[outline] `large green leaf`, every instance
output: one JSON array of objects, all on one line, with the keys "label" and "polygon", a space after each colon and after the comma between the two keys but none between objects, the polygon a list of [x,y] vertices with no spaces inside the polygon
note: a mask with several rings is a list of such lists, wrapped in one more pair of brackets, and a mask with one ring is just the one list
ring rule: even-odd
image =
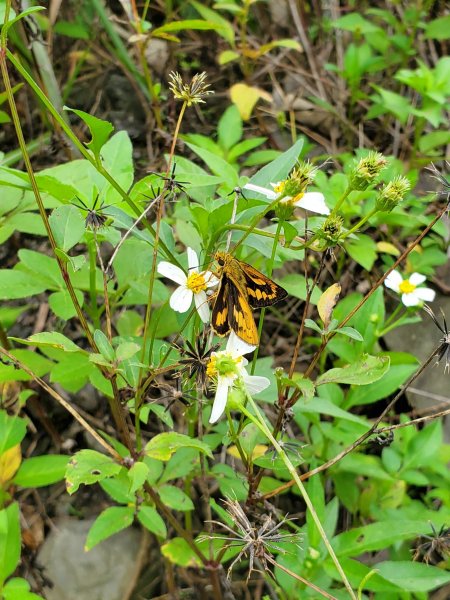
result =
[{"label": "large green leaf", "polygon": [[191,448],[195,448],[212,458],[212,453],[209,446],[201,441],[179,433],[173,432],[169,432],[167,433],[162,433],[157,435],[148,442],[145,448],[145,452],[147,456],[160,460],[167,461],[178,449],[187,447]]},{"label": "large green leaf", "polygon": [[[293,146],[270,163],[258,171],[250,180],[251,183],[257,185],[265,187],[269,187],[271,182],[275,183],[286,178],[298,159],[302,150],[304,142],[303,139],[299,139]],[[256,194],[255,192],[251,192],[251,197],[257,197],[263,199],[268,202],[266,197]]]},{"label": "large green leaf", "polygon": [[9,416],[5,410],[0,410],[0,455],[10,448],[21,443],[26,433],[26,420],[17,416]]},{"label": "large green leaf", "polygon": [[64,479],[64,477],[69,457],[64,455],[43,455],[24,459],[13,480],[14,483],[23,487],[40,487],[52,484]]},{"label": "large green leaf", "polygon": [[65,252],[69,250],[80,241],[85,231],[85,221],[77,207],[69,205],[62,205],[54,210],[50,216],[49,220],[55,239],[57,246]]},{"label": "large green leaf", "polygon": [[364,355],[361,359],[355,363],[346,366],[342,368],[335,368],[330,370],[318,377],[315,385],[321,385],[327,383],[339,383],[357,385],[366,385],[374,382],[382,378],[389,369],[390,360],[388,356],[381,356],[377,357],[368,355]]},{"label": "large green leaf", "polygon": [[161,538],[165,539],[167,536],[167,529],[165,524],[163,520],[158,513],[154,507],[148,506],[140,506],[137,517],[140,523],[150,531],[154,534]]},{"label": "large green leaf", "polygon": [[431,591],[450,582],[450,572],[444,570],[433,566],[417,562],[407,561],[384,561],[375,566],[381,576],[388,581],[398,586],[402,591],[415,593]]},{"label": "large green leaf", "polygon": [[122,467],[111,458],[94,450],[85,449],[76,453],[69,462],[66,469],[66,486],[69,494],[76,492],[82,483],[88,485],[102,480],[108,477],[112,477],[120,471]]}]

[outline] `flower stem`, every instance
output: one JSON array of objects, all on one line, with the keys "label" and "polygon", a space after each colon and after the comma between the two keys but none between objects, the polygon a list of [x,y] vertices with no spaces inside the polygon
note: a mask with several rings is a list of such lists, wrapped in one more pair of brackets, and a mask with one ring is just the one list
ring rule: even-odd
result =
[{"label": "flower stem", "polygon": [[291,475],[300,491],[329,554],[338,571],[345,586],[352,600],[357,600],[349,582],[329,541],[304,485],[289,458],[272,434],[251,395],[246,392],[246,397],[255,414],[250,413],[243,405],[240,410],[253,422],[272,444]]},{"label": "flower stem", "polygon": [[378,212],[378,208],[373,208],[370,212],[358,221],[359,222],[355,225],[349,230],[341,236],[341,240],[346,238],[360,229],[372,216]]}]

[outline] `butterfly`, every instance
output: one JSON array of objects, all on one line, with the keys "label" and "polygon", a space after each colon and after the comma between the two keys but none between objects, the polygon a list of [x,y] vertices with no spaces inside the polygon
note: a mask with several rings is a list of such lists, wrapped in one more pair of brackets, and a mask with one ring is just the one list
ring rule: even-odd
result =
[{"label": "butterfly", "polygon": [[258,334],[251,308],[264,307],[271,305],[286,297],[287,291],[250,265],[235,258],[227,252],[217,252],[214,258],[219,266],[220,281],[212,312],[212,327],[219,336],[224,336],[232,330],[243,340],[252,345],[258,345]]}]

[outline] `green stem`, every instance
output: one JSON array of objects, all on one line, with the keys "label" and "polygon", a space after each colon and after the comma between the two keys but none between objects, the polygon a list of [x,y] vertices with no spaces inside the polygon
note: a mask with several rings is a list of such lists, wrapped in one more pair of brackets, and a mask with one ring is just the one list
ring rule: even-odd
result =
[{"label": "green stem", "polygon": [[349,185],[331,212],[330,216],[334,216],[340,208],[349,195],[352,190],[352,189]]},{"label": "green stem", "polygon": [[342,240],[345,239],[360,229],[372,216],[378,212],[378,208],[373,208],[369,213],[359,220],[357,224],[355,225],[349,230],[339,238]]},{"label": "green stem", "polygon": [[98,329],[100,328],[99,314],[97,300],[96,277],[96,258],[97,258],[94,238],[88,242],[89,262],[89,288],[91,308],[91,317],[95,328]]},{"label": "green stem", "polygon": [[272,444],[294,480],[299,489],[328,552],[339,573],[344,584],[352,600],[357,600],[357,599],[333,549],[329,541],[304,485],[289,458],[272,434],[258,408],[252,397],[246,391],[246,397],[255,414],[250,413],[245,407],[241,406],[241,410],[258,428],[267,438]]}]

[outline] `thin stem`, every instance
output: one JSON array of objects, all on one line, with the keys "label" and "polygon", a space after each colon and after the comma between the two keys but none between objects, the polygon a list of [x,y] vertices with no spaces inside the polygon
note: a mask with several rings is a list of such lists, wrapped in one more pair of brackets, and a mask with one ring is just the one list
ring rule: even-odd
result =
[{"label": "thin stem", "polygon": [[251,414],[245,407],[241,406],[240,410],[256,425],[272,444],[293,478],[302,495],[327,550],[340,575],[343,582],[350,596],[353,600],[357,599],[334,551],[330,543],[310,498],[295,468],[287,455],[272,434],[253,399],[250,394],[246,393],[247,400],[256,415]]},{"label": "thin stem", "polygon": [[394,425],[378,428],[373,431],[373,434],[378,434],[395,430],[420,423],[426,422],[438,418],[443,417],[450,414],[450,409],[446,409],[437,413],[414,419],[407,422],[401,423]]},{"label": "thin stem", "polygon": [[285,567],[281,564],[273,559],[270,555],[266,555],[266,560],[292,577],[305,585],[318,592],[322,596],[330,600],[337,600],[336,597],[323,590],[311,582],[305,579],[296,573]]},{"label": "thin stem", "polygon": [[372,216],[378,212],[378,208],[373,208],[371,211],[358,221],[358,223],[354,225],[351,229],[344,233],[340,238],[341,240],[345,239],[360,229]]}]

